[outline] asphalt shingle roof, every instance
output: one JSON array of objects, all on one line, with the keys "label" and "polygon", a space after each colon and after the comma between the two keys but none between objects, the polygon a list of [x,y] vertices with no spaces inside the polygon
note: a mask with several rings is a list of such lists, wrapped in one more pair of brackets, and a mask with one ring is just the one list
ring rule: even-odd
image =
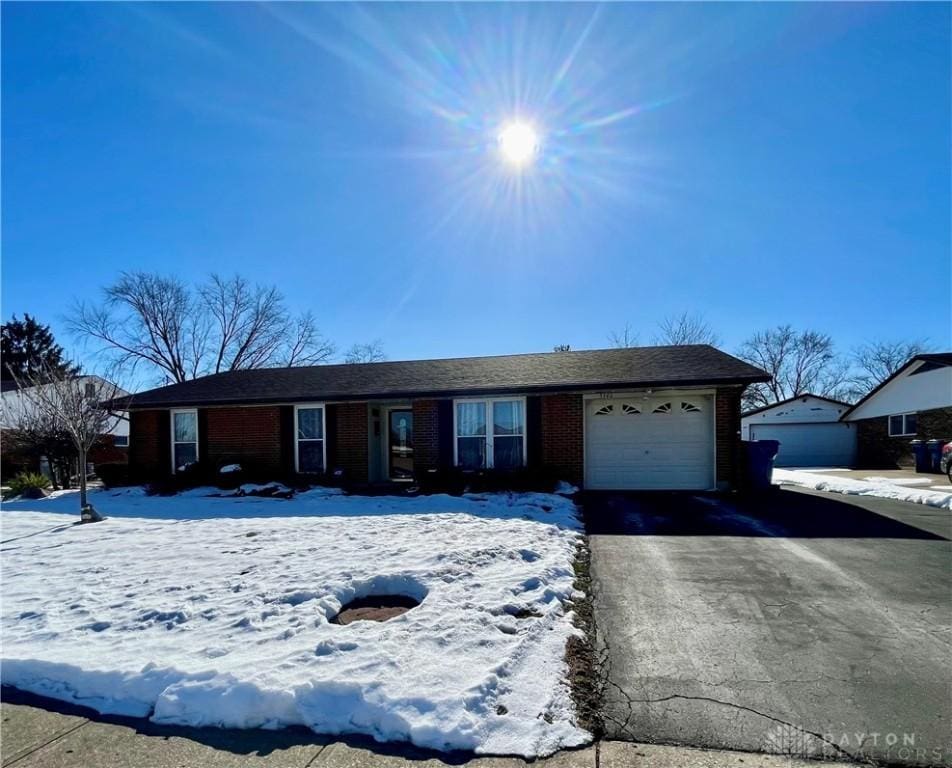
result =
[{"label": "asphalt shingle roof", "polygon": [[741,384],[770,380],[765,372],[708,345],[692,345],[543,353],[515,355],[245,370],[220,373],[135,394],[127,404],[133,408],[372,399],[575,390],[593,390],[626,386]]}]

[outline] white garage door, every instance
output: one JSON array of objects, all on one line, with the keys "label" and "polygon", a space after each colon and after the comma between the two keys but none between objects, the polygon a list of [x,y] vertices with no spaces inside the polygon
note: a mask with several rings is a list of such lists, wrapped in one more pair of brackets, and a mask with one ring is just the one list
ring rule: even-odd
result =
[{"label": "white garage door", "polygon": [[849,467],[854,463],[856,448],[856,429],[845,423],[814,423],[812,424],[759,424],[750,426],[750,439],[755,440],[771,439],[780,441],[780,445],[775,465],[781,467]]},{"label": "white garage door", "polygon": [[586,404],[585,483],[588,489],[708,489],[714,487],[714,429],[713,399],[709,396],[687,395],[662,396],[589,400]]}]

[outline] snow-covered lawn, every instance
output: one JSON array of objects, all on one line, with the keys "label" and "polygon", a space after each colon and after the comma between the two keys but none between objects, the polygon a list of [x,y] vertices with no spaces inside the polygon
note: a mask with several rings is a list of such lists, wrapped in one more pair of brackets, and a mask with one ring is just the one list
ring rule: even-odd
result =
[{"label": "snow-covered lawn", "polygon": [[[43,500],[5,503],[2,515],[2,682],[25,690],[87,705],[101,712],[145,716],[163,723],[272,728],[301,723],[320,733],[364,733],[381,740],[407,740],[424,747],[534,756],[585,742],[590,736],[577,725],[565,675],[564,648],[572,632],[573,560],[581,529],[573,502],[557,495],[531,494],[368,498],[314,490],[289,500],[209,497],[210,488],[167,498],[146,496],[141,489],[93,492],[91,501],[108,519],[102,523],[77,526],[77,494],[68,491]],[[362,621],[343,626],[328,622],[353,597],[390,592],[422,599],[420,606],[386,622]]]},{"label": "snow-covered lawn", "polygon": [[937,491],[911,487],[908,480],[893,481],[887,478],[870,477],[863,480],[836,477],[808,471],[773,469],[773,479],[775,483],[796,485],[817,490],[853,495],[862,495],[918,503],[952,510],[952,492]]}]

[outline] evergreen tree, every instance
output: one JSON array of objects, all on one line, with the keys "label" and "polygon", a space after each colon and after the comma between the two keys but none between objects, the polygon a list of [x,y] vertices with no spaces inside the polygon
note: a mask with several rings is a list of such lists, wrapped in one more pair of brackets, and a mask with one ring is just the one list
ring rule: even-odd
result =
[{"label": "evergreen tree", "polygon": [[0,326],[0,379],[5,382],[16,380],[32,380],[41,371],[50,371],[69,376],[77,375],[79,371],[78,367],[72,365],[66,360],[63,348],[56,342],[48,325],[41,324],[29,314],[25,314],[23,320],[18,320],[16,315],[7,323]]}]

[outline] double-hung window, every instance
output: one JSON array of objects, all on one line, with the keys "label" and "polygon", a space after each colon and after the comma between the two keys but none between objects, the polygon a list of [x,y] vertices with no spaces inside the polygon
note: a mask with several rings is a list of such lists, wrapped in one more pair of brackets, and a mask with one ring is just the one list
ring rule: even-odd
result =
[{"label": "double-hung window", "polygon": [[295,407],[295,432],[296,438],[295,449],[296,471],[303,474],[318,474],[324,472],[325,466],[325,438],[324,409],[323,405],[303,405]]},{"label": "double-hung window", "polygon": [[917,434],[917,413],[907,413],[903,414],[890,415],[888,418],[888,432],[889,436],[913,436]]},{"label": "double-hung window", "polygon": [[455,453],[457,466],[467,469],[493,468],[500,469],[510,469],[524,466],[526,458],[525,398],[494,398],[474,400],[458,400],[454,402],[455,414]]},{"label": "double-hung window", "polygon": [[183,471],[198,461],[198,429],[197,410],[172,410],[171,415],[172,467],[173,473]]}]

